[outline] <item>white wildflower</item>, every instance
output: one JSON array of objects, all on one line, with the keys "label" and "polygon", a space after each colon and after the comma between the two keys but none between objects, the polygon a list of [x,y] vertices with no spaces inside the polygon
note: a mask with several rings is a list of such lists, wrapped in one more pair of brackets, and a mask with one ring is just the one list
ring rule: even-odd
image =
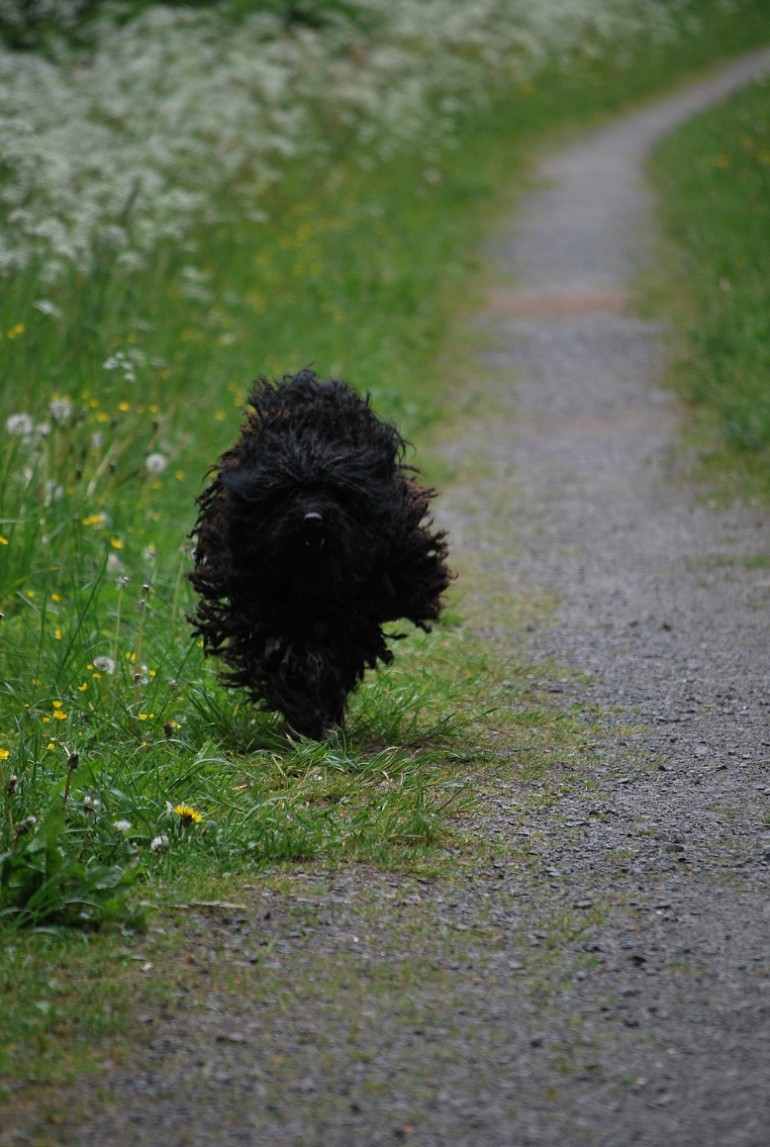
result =
[{"label": "white wildflower", "polygon": [[54,421],[61,426],[65,424],[69,419],[72,413],[72,404],[70,400],[65,398],[55,398],[49,404],[49,412]]},{"label": "white wildflower", "polygon": [[52,302],[48,300],[38,300],[32,304],[34,308],[44,314],[57,318],[61,317],[61,310]]},{"label": "white wildflower", "polygon": [[31,416],[25,413],[16,413],[6,418],[5,427],[9,434],[20,437],[27,437],[33,435],[35,428],[35,423]]},{"label": "white wildflower", "polygon": [[120,371],[125,381],[130,382],[136,382],[136,356],[127,354],[121,351],[118,351],[107,359],[103,364],[103,369],[110,371]]},{"label": "white wildflower", "polygon": [[131,250],[124,250],[116,257],[116,262],[125,269],[129,271],[136,271],[143,270],[146,265],[146,259],[141,256],[138,252]]},{"label": "white wildflower", "polygon": [[149,473],[154,475],[162,473],[166,468],[168,464],[166,457],[161,453],[155,452],[148,455],[145,460],[145,467]]},{"label": "white wildflower", "polygon": [[113,822],[113,827],[120,835],[124,835],[132,828],[131,822],[125,819],[121,819]]},{"label": "white wildflower", "polygon": [[48,479],[45,483],[43,490],[43,499],[44,505],[48,506],[64,497],[64,489],[59,483],[52,479]]}]

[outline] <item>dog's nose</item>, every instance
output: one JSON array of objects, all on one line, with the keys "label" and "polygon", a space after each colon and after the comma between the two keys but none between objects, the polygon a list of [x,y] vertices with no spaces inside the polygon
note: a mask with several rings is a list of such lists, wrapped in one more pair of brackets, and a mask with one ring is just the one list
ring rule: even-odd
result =
[{"label": "dog's nose", "polygon": [[323,517],[319,511],[307,511],[303,517],[303,523],[305,534],[305,545],[309,547],[318,548],[324,546]]}]

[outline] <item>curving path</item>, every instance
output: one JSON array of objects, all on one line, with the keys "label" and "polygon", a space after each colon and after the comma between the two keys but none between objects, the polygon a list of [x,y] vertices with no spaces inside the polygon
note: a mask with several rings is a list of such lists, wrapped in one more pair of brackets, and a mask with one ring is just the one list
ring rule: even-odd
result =
[{"label": "curving path", "polygon": [[[568,1085],[551,1080],[560,1097],[519,1113],[510,1143],[759,1147],[770,1142],[770,584],[767,572],[770,526],[766,510],[714,509],[676,477],[681,466],[677,407],[658,384],[664,363],[663,330],[629,309],[629,284],[652,258],[654,207],[644,179],[644,158],[659,135],[770,67],[767,51],[725,69],[713,78],[578,140],[543,162],[542,185],[530,194],[512,228],[495,236],[494,259],[515,286],[492,291],[482,321],[493,343],[486,357],[499,387],[498,409],[512,414],[475,427],[447,451],[458,464],[483,440],[491,474],[451,494],[453,533],[475,555],[478,568],[506,583],[510,595],[545,592],[559,604],[528,642],[533,658],[571,671],[551,684],[567,708],[595,703],[617,710],[618,729],[596,744],[595,791],[568,795],[530,824],[543,872],[571,887],[573,908],[611,902],[608,918],[587,936],[583,977],[573,972],[554,998],[566,1029],[562,1045]],[[483,577],[476,577],[479,617],[484,617]]]}]

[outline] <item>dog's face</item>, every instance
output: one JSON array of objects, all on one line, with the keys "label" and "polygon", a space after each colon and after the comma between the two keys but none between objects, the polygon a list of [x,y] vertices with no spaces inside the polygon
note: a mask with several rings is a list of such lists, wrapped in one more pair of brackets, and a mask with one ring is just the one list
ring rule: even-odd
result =
[{"label": "dog's face", "polygon": [[230,502],[230,547],[253,578],[292,588],[302,587],[303,593],[315,598],[349,592],[369,576],[374,565],[382,559],[383,545],[378,523],[377,503],[383,499],[383,484],[371,475],[362,476],[360,464],[344,466],[337,456],[334,473],[309,465],[304,474],[298,466],[240,467],[222,473],[222,482]]}]

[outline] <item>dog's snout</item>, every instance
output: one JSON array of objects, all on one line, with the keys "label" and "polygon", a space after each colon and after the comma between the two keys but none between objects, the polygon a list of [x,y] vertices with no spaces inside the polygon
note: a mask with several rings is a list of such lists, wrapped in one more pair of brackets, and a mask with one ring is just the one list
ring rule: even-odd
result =
[{"label": "dog's snout", "polygon": [[321,526],[323,522],[323,518],[320,512],[316,511],[309,511],[304,514],[303,522],[312,529]]}]

